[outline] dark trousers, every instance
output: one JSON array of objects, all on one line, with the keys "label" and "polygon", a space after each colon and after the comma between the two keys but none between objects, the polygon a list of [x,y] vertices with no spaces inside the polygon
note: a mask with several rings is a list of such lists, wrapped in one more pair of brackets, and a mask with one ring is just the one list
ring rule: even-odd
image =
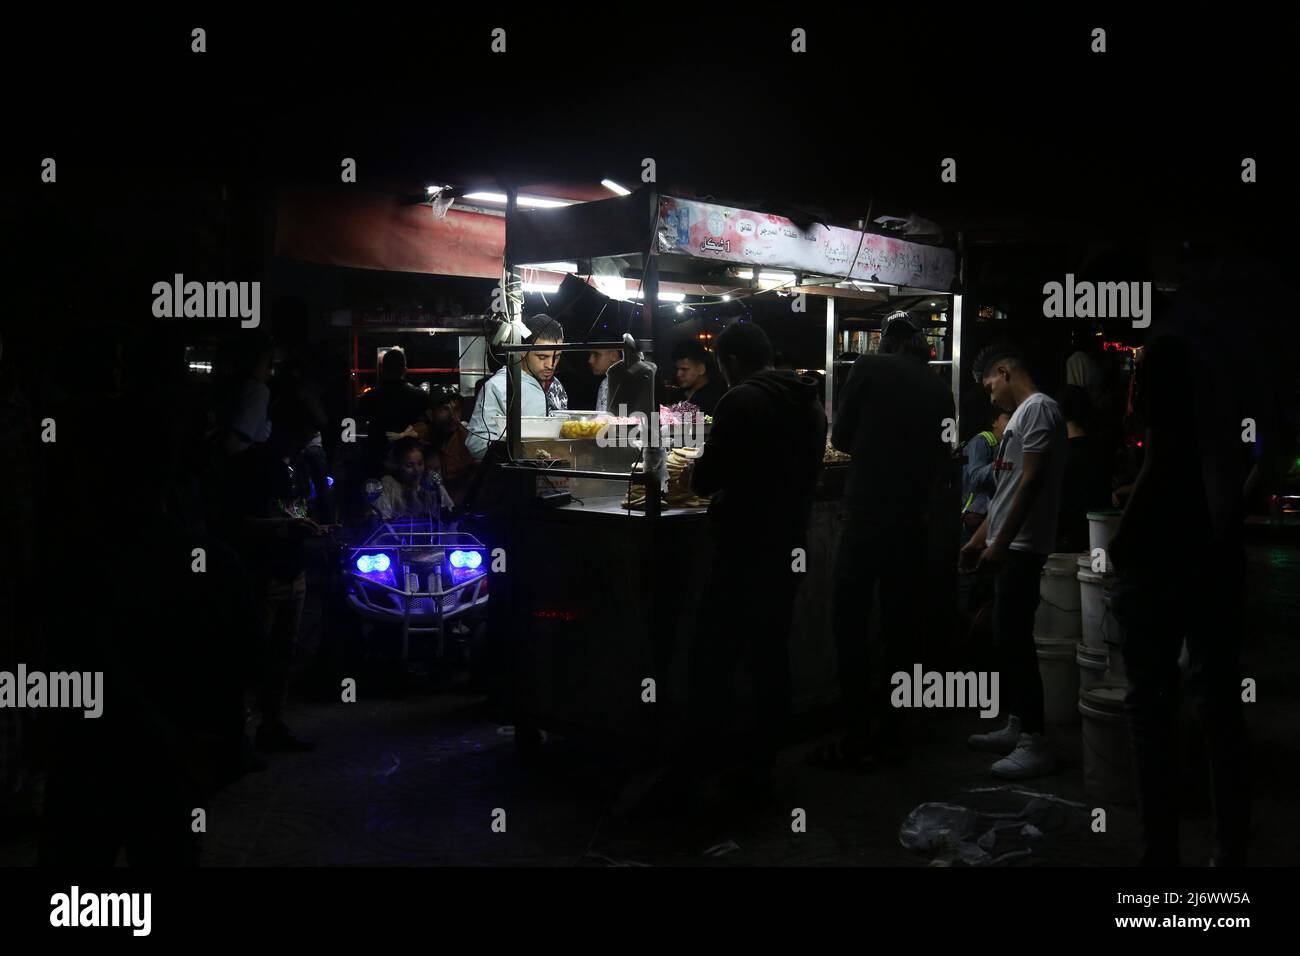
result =
[{"label": "dark trousers", "polygon": [[[924,526],[898,529],[848,524],[843,529],[836,560],[833,590],[833,624],[842,705],[847,735],[860,743],[882,738],[896,742],[900,729],[899,712],[890,705],[891,675],[902,670],[910,674],[917,655],[923,596],[920,582],[928,532]],[[873,641],[868,634],[877,584],[880,592],[880,629]]]},{"label": "dark trousers", "polygon": [[996,656],[1001,677],[1002,697],[1001,712],[1020,717],[1022,733],[1042,733],[1044,729],[1043,687],[1034,639],[1034,622],[1040,595],[1040,579],[1047,555],[1008,549],[1003,563],[997,570],[994,580],[993,624]]},{"label": "dark trousers", "polygon": [[292,580],[271,580],[264,583],[257,597],[261,643],[258,673],[258,700],[264,726],[283,720],[299,626],[305,601],[306,587],[305,573]]},{"label": "dark trousers", "polygon": [[[793,559],[788,549],[746,549],[733,546],[718,547],[692,648],[687,729],[688,736],[680,750],[681,768],[697,776],[719,768],[720,763],[744,764],[759,769],[770,767],[775,758],[791,709],[791,684],[789,642],[794,600],[803,573],[792,570]],[[725,750],[725,732],[731,717],[734,679],[741,663],[746,660],[750,663],[756,709],[754,728],[737,751]]]},{"label": "dark trousers", "polygon": [[1182,641],[1186,638],[1190,662],[1189,680],[1208,751],[1216,829],[1216,855],[1224,864],[1243,864],[1246,856],[1250,821],[1250,792],[1248,742],[1243,710],[1240,659],[1245,557],[1238,552],[1225,557],[1219,552],[1203,581],[1187,581],[1168,574],[1122,573],[1119,585],[1111,591],[1114,610],[1125,630],[1123,651],[1129,686],[1126,700],[1143,842],[1143,865],[1178,866],[1179,849],[1178,664]]}]

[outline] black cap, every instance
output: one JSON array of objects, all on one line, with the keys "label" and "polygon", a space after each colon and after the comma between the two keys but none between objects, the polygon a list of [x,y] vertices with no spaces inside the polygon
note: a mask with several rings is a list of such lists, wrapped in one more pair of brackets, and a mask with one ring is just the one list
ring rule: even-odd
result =
[{"label": "black cap", "polygon": [[882,335],[917,335],[921,330],[906,311],[899,310],[886,317],[882,325]]}]

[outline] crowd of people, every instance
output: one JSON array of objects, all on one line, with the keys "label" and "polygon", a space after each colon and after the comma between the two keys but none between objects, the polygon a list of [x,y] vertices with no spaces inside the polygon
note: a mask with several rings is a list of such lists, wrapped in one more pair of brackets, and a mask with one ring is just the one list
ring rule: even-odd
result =
[{"label": "crowd of people", "polygon": [[[485,378],[468,417],[456,386],[415,387],[401,349],[389,349],[355,411],[360,441],[350,455],[330,446],[321,389],[287,362],[274,369],[272,342],[250,333],[220,359],[213,388],[198,393],[173,359],[144,343],[113,353],[112,390],[91,404],[68,396],[47,406],[61,429],[37,479],[31,413],[5,364],[0,382],[0,413],[6,459],[5,523],[17,536],[1,557],[22,581],[24,568],[64,557],[37,540],[18,502],[43,498],[50,541],[72,540],[89,528],[116,545],[111,561],[81,582],[97,623],[90,629],[53,611],[58,589],[32,585],[42,612],[13,631],[41,637],[20,651],[32,663],[97,665],[128,692],[102,722],[50,721],[41,747],[23,744],[11,719],[0,730],[0,754],[11,769],[17,747],[49,753],[43,856],[51,862],[110,861],[123,845],[135,860],[194,862],[195,851],[175,822],[217,785],[266,766],[265,755],[307,751],[314,746],[288,723],[286,701],[306,598],[312,542],[330,538],[344,522],[450,514],[469,506],[505,424],[507,370]],[[858,358],[838,399],[829,442],[850,457],[831,601],[843,716],[843,732],[810,754],[811,763],[843,771],[899,766],[911,756],[901,712],[889,704],[889,675],[912,667],[924,600],[918,574],[933,527],[951,522],[967,615],[990,631],[1003,693],[1004,727],[969,737],[969,746],[996,754],[991,773],[1014,781],[1051,774],[1058,762],[1047,732],[1033,630],[1042,569],[1049,553],[1087,549],[1089,511],[1125,507],[1110,557],[1119,573],[1114,606],[1127,631],[1128,698],[1146,862],[1178,860],[1173,693],[1184,639],[1201,688],[1212,763],[1220,863],[1246,860],[1249,766],[1239,686],[1245,493],[1263,483],[1283,442],[1250,384],[1226,370],[1211,324],[1229,306],[1189,293],[1148,338],[1130,389],[1115,385],[1083,350],[1069,357],[1056,399],[1041,391],[1025,353],[1007,341],[987,346],[973,362],[974,383],[988,399],[984,418],[954,465],[948,425],[955,413],[951,389],[930,369],[928,340],[906,315],[890,317],[876,353]],[[771,771],[790,709],[789,635],[801,575],[790,555],[804,546],[829,432],[820,381],[785,367],[759,325],[737,321],[720,334],[712,351],[689,339],[671,352],[680,395],[713,418],[707,443],[682,480],[709,499],[715,560],[694,643],[687,738],[675,746],[664,785],[680,796],[726,761],[749,796],[770,794]],[[522,416],[543,417],[568,408],[568,394],[556,376],[565,335],[558,321],[532,316],[521,381]],[[754,661],[756,730],[740,753],[729,752],[721,738],[728,671],[744,655]],[[1177,595],[1189,586],[1162,555],[1210,549],[1216,560],[1195,572],[1198,613]],[[599,408],[609,409],[619,351],[589,354]],[[1243,445],[1239,423],[1252,410],[1267,441]],[[940,488],[960,472],[960,512],[944,508]],[[5,623],[26,614],[9,586],[0,595]],[[132,462],[86,479],[85,462]],[[773,434],[782,435],[782,454],[754,460]],[[1122,442],[1124,419],[1136,441]]]},{"label": "crowd of people", "polygon": [[[1003,727],[969,736],[968,746],[997,755],[989,770],[1003,779],[1024,780],[1052,774],[1059,764],[1044,721],[1044,690],[1033,637],[1041,574],[1050,553],[1088,551],[1088,512],[1123,508],[1107,561],[1118,574],[1111,589],[1128,672],[1127,701],[1145,865],[1180,863],[1176,708],[1180,650],[1184,642],[1210,759],[1217,865],[1241,865],[1248,856],[1250,776],[1240,665],[1246,502],[1267,478],[1279,479],[1292,445],[1276,386],[1238,374],[1217,355],[1212,318],[1233,313],[1214,285],[1192,281],[1151,331],[1127,383],[1080,349],[1070,356],[1058,399],[1041,391],[1022,349],[1004,340],[979,352],[972,373],[989,406],[981,428],[962,448],[960,516],[937,507],[952,455],[944,427],[953,417],[953,395],[928,367],[929,347],[916,325],[901,315],[886,323],[877,353],[858,358],[837,404],[831,442],[851,457],[834,578],[832,615],[845,731],[808,755],[809,763],[844,771],[900,766],[909,755],[900,711],[890,704],[889,676],[915,664],[925,601],[918,578],[933,523],[952,521],[965,606],[992,631],[990,668],[1001,675]],[[723,332],[715,350],[730,388],[716,404],[714,428],[692,475],[696,492],[712,496],[717,559],[696,639],[690,736],[655,786],[674,803],[697,791],[708,774],[739,765],[750,794],[770,794],[775,741],[789,712],[789,609],[800,579],[788,556],[803,538],[827,432],[811,381],[772,370],[772,349],[759,329],[740,323]],[[727,700],[717,694],[721,669],[747,656],[752,659],[758,720],[749,745],[699,758],[706,741],[714,743]],[[741,448],[758,449],[772,432],[783,435],[780,485],[790,508],[768,551],[753,539],[753,522],[736,515],[772,511],[751,498],[767,487]],[[1170,555],[1214,554],[1194,568],[1191,587],[1201,604],[1184,600],[1186,564]],[[1244,370],[1253,364],[1242,335],[1232,353]],[[1264,437],[1243,442],[1242,424],[1257,421]],[[693,386],[691,359],[686,352],[678,374]],[[880,603],[879,628],[869,625],[874,600]],[[762,614],[754,613],[753,593],[765,594]]]}]

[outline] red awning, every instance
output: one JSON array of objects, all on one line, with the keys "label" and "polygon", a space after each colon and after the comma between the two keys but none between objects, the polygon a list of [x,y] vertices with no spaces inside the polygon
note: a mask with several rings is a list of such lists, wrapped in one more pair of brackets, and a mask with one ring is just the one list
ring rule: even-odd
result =
[{"label": "red awning", "polygon": [[275,254],[286,258],[320,264],[356,268],[494,279],[500,277],[504,247],[504,218],[451,209],[443,220],[434,221],[430,208],[394,196],[334,189],[327,191],[285,191],[278,196]]}]

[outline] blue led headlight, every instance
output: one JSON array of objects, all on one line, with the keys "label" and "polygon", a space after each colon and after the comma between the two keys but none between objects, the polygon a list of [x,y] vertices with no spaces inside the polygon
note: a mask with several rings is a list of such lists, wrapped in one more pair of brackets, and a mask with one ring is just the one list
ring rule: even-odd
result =
[{"label": "blue led headlight", "polygon": [[389,569],[391,563],[388,555],[383,553],[361,555],[356,562],[357,570],[363,573],[379,572],[383,572]]},{"label": "blue led headlight", "polygon": [[480,567],[482,563],[482,555],[479,551],[453,550],[450,554],[449,560],[453,568],[460,569],[474,570]]}]

